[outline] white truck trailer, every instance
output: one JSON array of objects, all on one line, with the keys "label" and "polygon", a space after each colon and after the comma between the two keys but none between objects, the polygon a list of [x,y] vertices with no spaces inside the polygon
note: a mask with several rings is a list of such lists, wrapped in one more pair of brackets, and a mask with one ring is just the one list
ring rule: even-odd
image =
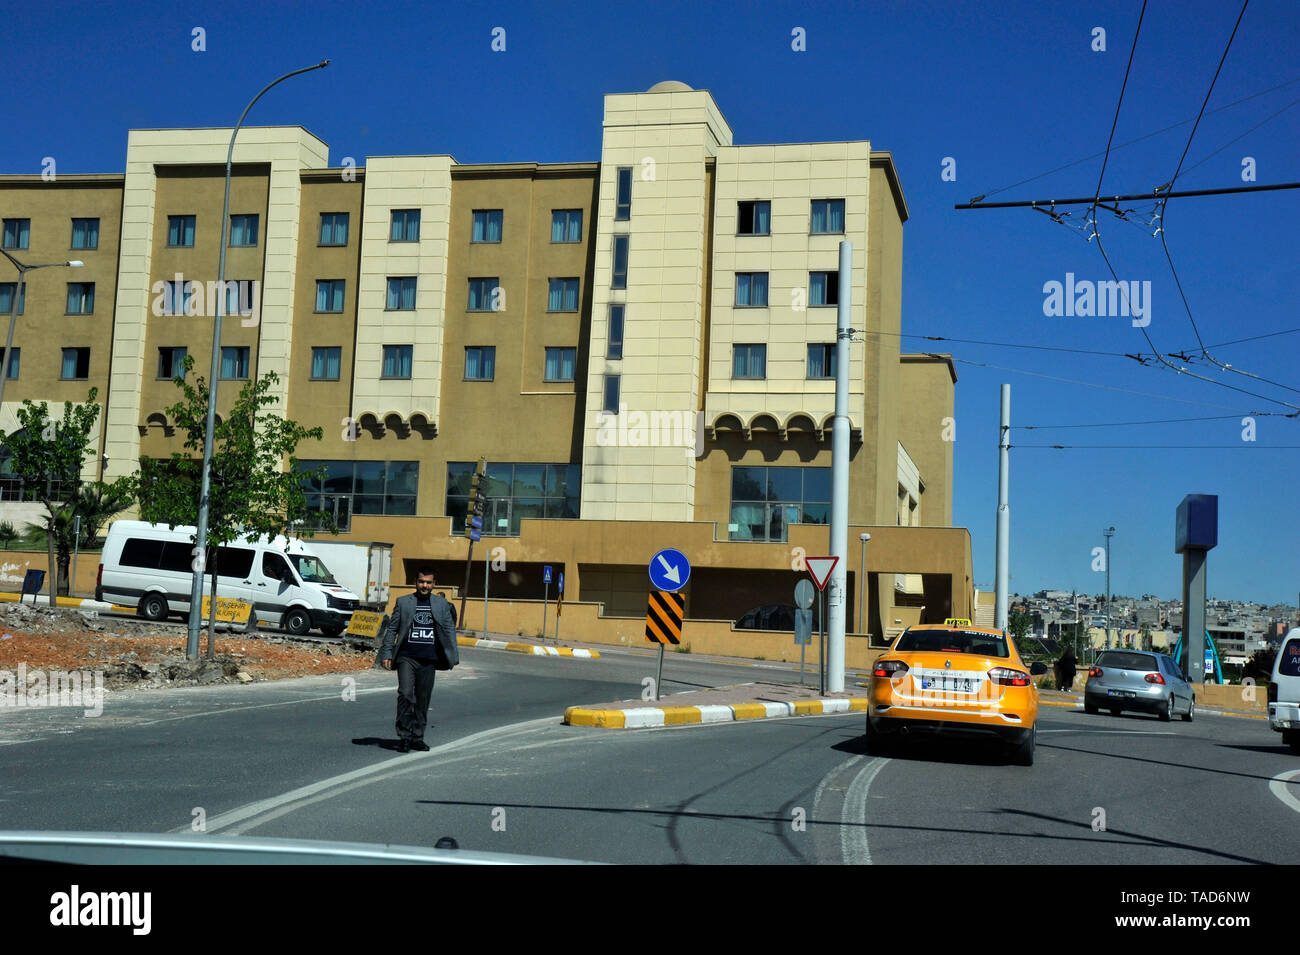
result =
[{"label": "white truck trailer", "polygon": [[329,540],[319,537],[311,537],[304,542],[321,559],[340,585],[358,595],[362,609],[385,613],[389,599],[389,586],[392,564],[392,543]]}]

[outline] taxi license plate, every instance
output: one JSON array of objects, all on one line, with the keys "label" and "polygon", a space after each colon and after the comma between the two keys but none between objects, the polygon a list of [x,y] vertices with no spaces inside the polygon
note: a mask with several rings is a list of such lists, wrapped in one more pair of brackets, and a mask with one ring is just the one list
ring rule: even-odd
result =
[{"label": "taxi license plate", "polygon": [[941,676],[922,676],[921,681],[921,687],[925,690],[933,690],[945,692],[954,692],[969,693],[975,690],[975,680],[968,678]]}]

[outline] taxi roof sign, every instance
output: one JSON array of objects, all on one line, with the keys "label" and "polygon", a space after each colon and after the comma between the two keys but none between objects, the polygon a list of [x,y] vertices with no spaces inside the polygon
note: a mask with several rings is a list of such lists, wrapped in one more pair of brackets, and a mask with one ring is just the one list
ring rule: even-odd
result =
[{"label": "taxi roof sign", "polygon": [[949,626],[968,627],[972,626],[972,620],[969,618],[945,618],[944,625]]}]

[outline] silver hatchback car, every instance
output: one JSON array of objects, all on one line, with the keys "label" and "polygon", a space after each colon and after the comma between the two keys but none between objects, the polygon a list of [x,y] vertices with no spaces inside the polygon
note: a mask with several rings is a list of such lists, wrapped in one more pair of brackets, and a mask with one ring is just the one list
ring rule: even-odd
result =
[{"label": "silver hatchback car", "polygon": [[1106,709],[1116,716],[1125,710],[1153,713],[1168,722],[1177,712],[1186,722],[1194,719],[1195,695],[1193,687],[1183,677],[1178,667],[1168,655],[1149,651],[1109,650],[1102,652],[1088,672],[1084,696],[1085,711],[1090,714]]}]

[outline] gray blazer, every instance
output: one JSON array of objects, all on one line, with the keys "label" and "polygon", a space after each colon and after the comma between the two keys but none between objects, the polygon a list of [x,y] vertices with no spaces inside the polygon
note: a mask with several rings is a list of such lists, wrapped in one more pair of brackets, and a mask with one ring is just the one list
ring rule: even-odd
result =
[{"label": "gray blazer", "polygon": [[[398,598],[383,637],[379,660],[394,660],[400,651],[402,644],[409,636],[412,630],[417,603],[417,595],[413,593]],[[459,664],[459,658],[456,634],[456,613],[451,604],[440,594],[435,592],[430,595],[437,636],[449,665],[438,669],[450,669]]]}]

